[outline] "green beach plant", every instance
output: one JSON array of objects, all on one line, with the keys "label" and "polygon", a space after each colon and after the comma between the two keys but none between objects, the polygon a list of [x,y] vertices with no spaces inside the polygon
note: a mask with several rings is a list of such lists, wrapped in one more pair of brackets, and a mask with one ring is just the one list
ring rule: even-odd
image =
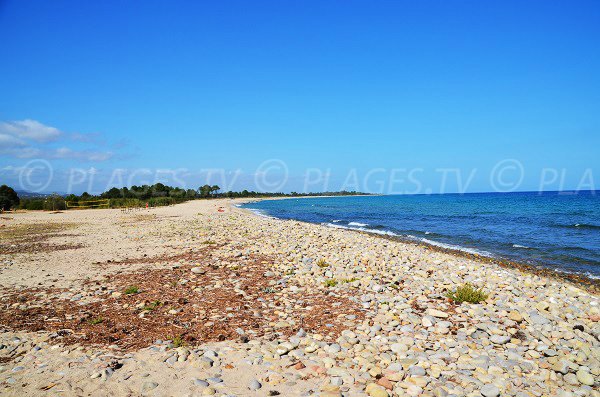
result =
[{"label": "green beach plant", "polygon": [[325,259],[322,258],[317,261],[317,266],[319,266],[321,268],[325,268],[329,266]]},{"label": "green beach plant", "polygon": [[338,282],[336,279],[329,279],[325,281],[324,285],[328,287],[333,287],[337,286]]},{"label": "green beach plant", "polygon": [[135,286],[131,286],[127,288],[126,288],[124,292],[124,293],[128,295],[135,294],[139,293],[139,287]]},{"label": "green beach plant", "polygon": [[158,308],[161,304],[161,302],[157,300],[157,301],[152,302],[145,306],[144,306],[142,310],[147,311],[152,311]]},{"label": "green beach plant", "polygon": [[173,336],[172,341],[173,347],[178,348],[178,347],[182,347],[186,345],[185,341],[181,335],[178,335],[174,337]]},{"label": "green beach plant", "polygon": [[445,296],[456,303],[461,303],[465,302],[472,303],[479,303],[486,300],[488,296],[483,290],[483,288],[478,288],[469,283],[466,283],[461,286],[457,287],[456,291],[448,291]]}]

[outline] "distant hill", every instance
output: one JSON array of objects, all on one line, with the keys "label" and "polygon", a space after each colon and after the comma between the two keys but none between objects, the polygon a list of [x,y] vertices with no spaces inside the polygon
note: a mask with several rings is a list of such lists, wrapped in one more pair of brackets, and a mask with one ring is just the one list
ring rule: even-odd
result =
[{"label": "distant hill", "polygon": [[15,190],[19,198],[43,198],[53,195],[49,193],[43,193],[29,192],[25,191]]}]

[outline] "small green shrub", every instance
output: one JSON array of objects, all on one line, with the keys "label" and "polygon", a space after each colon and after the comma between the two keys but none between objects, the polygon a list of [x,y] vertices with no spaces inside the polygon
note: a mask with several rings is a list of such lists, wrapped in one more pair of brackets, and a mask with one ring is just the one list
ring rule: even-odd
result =
[{"label": "small green shrub", "polygon": [[325,281],[324,285],[328,287],[335,287],[338,283],[338,281],[334,279],[329,279]]},{"label": "small green shrub", "polygon": [[131,286],[127,288],[126,288],[124,292],[124,293],[129,295],[131,294],[135,294],[139,293],[139,287],[135,286]]},{"label": "small green shrub", "polygon": [[206,240],[202,243],[208,245],[212,245],[216,244],[216,242],[211,240]]},{"label": "small green shrub", "polygon": [[161,302],[159,301],[154,301],[145,306],[144,306],[142,310],[147,311],[151,311],[157,309],[161,304]]},{"label": "small green shrub", "polygon": [[175,348],[182,347],[186,345],[185,341],[184,340],[181,335],[178,335],[172,338],[172,343]]},{"label": "small green shrub", "polygon": [[100,324],[104,322],[104,319],[102,317],[98,317],[98,318],[93,319],[88,322],[92,325],[95,325]]},{"label": "small green shrub", "polygon": [[329,266],[329,264],[324,260],[326,259],[319,259],[317,262],[317,266],[319,266],[321,268],[325,268]]},{"label": "small green shrub", "polygon": [[344,279],[343,278],[342,283],[351,283],[355,281],[357,281],[360,279],[358,278],[353,277],[353,278]]},{"label": "small green shrub", "polygon": [[457,303],[461,303],[465,302],[472,303],[479,303],[486,300],[488,296],[483,290],[483,288],[477,288],[469,283],[465,283],[454,291],[448,291],[445,296],[453,301]]}]

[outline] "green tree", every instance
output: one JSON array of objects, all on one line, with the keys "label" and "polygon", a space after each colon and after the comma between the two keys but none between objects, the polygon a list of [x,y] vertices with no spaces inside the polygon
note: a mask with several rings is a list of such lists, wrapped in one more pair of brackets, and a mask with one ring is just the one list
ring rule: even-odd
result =
[{"label": "green tree", "polygon": [[5,210],[9,210],[12,208],[17,208],[20,202],[20,200],[16,192],[10,187],[6,185],[2,185],[0,188],[0,209]]}]

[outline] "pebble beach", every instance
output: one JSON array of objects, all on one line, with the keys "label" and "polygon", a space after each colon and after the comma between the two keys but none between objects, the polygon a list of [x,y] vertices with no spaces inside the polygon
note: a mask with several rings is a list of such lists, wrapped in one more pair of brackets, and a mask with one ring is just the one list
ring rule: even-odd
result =
[{"label": "pebble beach", "polygon": [[[11,213],[0,216],[0,331],[0,394],[10,396],[372,396],[485,396],[600,396],[600,299],[595,291],[563,280],[369,234],[294,221],[262,217],[235,206],[243,200],[196,200],[168,207],[130,212],[107,210]],[[488,299],[478,304],[452,302],[446,295],[467,282],[484,289]]]}]

